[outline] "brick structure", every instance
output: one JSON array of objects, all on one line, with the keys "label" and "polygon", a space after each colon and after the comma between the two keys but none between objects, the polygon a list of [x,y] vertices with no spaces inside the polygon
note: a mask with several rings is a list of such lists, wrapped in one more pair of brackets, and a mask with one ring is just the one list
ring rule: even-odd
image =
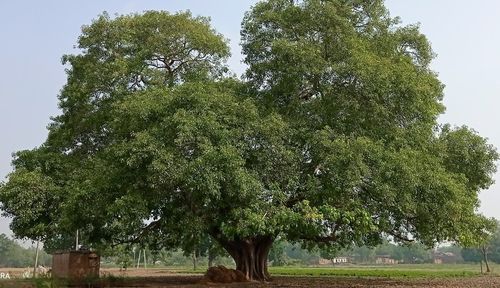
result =
[{"label": "brick structure", "polygon": [[73,279],[86,278],[99,277],[100,261],[100,257],[95,252],[87,251],[71,251],[67,252],[57,252],[53,254],[52,271],[52,276],[56,278],[69,278]]}]

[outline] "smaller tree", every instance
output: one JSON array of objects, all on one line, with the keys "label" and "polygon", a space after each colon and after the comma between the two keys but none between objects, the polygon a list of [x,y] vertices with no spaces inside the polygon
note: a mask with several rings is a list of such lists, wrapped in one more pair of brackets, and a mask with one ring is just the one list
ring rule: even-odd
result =
[{"label": "smaller tree", "polygon": [[270,252],[269,255],[268,259],[272,264],[272,266],[284,266],[290,263],[290,257],[287,256],[286,249],[287,245],[290,245],[285,241],[281,239],[274,242]]},{"label": "smaller tree", "polygon": [[[482,262],[484,261],[486,268],[486,272],[490,274],[491,270],[489,264],[489,256],[491,249],[491,244],[498,233],[499,223],[494,219],[482,218],[476,219],[476,223],[471,229],[461,235],[460,241],[466,249],[461,253],[465,261],[471,261],[476,262],[480,258],[479,262],[481,263],[481,273],[482,271]],[[478,257],[479,254],[482,257]]]},{"label": "smaller tree", "polygon": [[338,251],[336,250],[322,249],[320,252],[320,256],[325,259],[330,260],[332,263],[332,265],[335,265],[335,261],[334,260],[338,255]]},{"label": "smaller tree", "polygon": [[116,260],[116,264],[120,265],[120,269],[127,270],[129,266],[130,267],[133,266],[133,261],[131,253],[130,248],[126,246],[118,246],[115,250]]}]

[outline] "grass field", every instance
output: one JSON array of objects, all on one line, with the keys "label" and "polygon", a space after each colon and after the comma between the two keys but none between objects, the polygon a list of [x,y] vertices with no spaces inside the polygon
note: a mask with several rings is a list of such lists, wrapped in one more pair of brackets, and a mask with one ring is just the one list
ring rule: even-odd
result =
[{"label": "grass field", "polygon": [[469,277],[481,275],[479,266],[467,265],[427,265],[404,265],[382,266],[365,266],[331,267],[310,268],[308,267],[270,267],[270,273],[274,275],[291,276],[311,276],[318,277],[322,276],[351,277],[374,277],[397,278],[433,278],[456,277]]},{"label": "grass field", "polygon": [[[320,277],[326,276],[343,277],[373,277],[396,278],[438,278],[461,277],[471,277],[480,275],[480,268],[479,264],[400,264],[396,265],[372,265],[374,266],[362,265],[339,266],[333,267],[269,267],[269,271],[272,275],[279,276],[298,276],[303,277],[307,276]],[[206,272],[206,267],[201,267],[195,271],[191,268],[173,268],[171,272],[186,274],[193,273],[197,274]],[[500,265],[491,263],[490,267],[494,276],[500,276]]]}]

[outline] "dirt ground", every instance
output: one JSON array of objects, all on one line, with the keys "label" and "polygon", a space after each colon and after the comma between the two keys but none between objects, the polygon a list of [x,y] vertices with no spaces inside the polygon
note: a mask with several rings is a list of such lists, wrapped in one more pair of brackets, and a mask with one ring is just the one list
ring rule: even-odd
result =
[{"label": "dirt ground", "polygon": [[249,283],[221,284],[204,285],[196,284],[201,280],[201,276],[177,276],[174,275],[170,276],[137,279],[129,282],[123,286],[115,286],[118,287],[240,287],[244,288],[255,287],[261,288],[282,287],[308,287],[342,288],[375,287],[437,287],[448,288],[455,287],[459,288],[472,287],[479,287],[483,288],[492,287],[500,287],[500,277],[485,277],[458,279],[423,279],[401,280],[379,279],[357,278],[341,278],[323,277],[319,278],[313,277],[274,277],[272,282],[268,283],[257,283],[253,282]]},{"label": "dirt ground", "polygon": [[[247,283],[223,284],[214,284],[204,285],[198,284],[202,277],[201,275],[189,275],[176,273],[165,269],[134,269],[124,272],[117,269],[103,269],[103,277],[96,283],[90,286],[86,285],[81,285],[81,287],[92,287],[96,288],[107,287],[152,287],[156,288],[163,287],[169,288],[176,287],[240,287],[244,288],[249,287],[265,288],[282,287],[304,287],[308,288],[317,287],[335,288],[340,287],[347,288],[358,287],[435,287],[448,288],[455,287],[459,288],[472,287],[479,287],[483,288],[494,287],[500,287],[500,277],[496,276],[488,276],[469,278],[414,279],[399,279],[365,278],[323,277],[284,277],[278,276],[274,277],[272,282],[268,283],[259,283],[253,282]],[[33,287],[25,282],[17,282],[4,280],[0,280],[0,287],[10,288],[11,287]],[[0,273],[10,273],[11,277],[20,277],[25,269],[0,269]],[[106,275],[120,276],[115,278],[111,277],[106,277]]]},{"label": "dirt ground", "polygon": [[[469,278],[450,278],[428,279],[395,279],[373,278],[317,277],[290,277],[274,276],[272,282],[268,283],[242,283],[227,285],[218,284],[208,285],[211,287],[305,287],[309,288],[314,287],[324,287],[328,288],[347,287],[345,288],[356,287],[439,287],[446,288],[457,287],[461,288],[472,287],[490,288],[488,287],[500,287],[500,277],[496,276],[488,276]],[[103,269],[104,274],[129,277],[139,277],[142,279],[130,280],[135,283],[128,282],[129,287],[206,287],[207,285],[200,285],[196,284],[201,280],[201,276],[191,275],[182,275],[170,270],[162,269],[132,269],[125,272],[118,269]],[[150,283],[143,283],[148,279]]]}]

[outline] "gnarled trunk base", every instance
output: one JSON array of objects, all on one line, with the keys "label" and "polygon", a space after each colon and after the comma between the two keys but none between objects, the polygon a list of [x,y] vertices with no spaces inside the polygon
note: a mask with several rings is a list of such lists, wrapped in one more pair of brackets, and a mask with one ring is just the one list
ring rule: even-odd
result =
[{"label": "gnarled trunk base", "polygon": [[225,250],[229,253],[236,263],[236,270],[241,271],[248,280],[265,281],[270,281],[271,279],[268,269],[267,260],[273,241],[273,237],[269,236],[263,236],[259,237],[242,239],[237,239],[229,241],[220,241],[220,243]]}]

